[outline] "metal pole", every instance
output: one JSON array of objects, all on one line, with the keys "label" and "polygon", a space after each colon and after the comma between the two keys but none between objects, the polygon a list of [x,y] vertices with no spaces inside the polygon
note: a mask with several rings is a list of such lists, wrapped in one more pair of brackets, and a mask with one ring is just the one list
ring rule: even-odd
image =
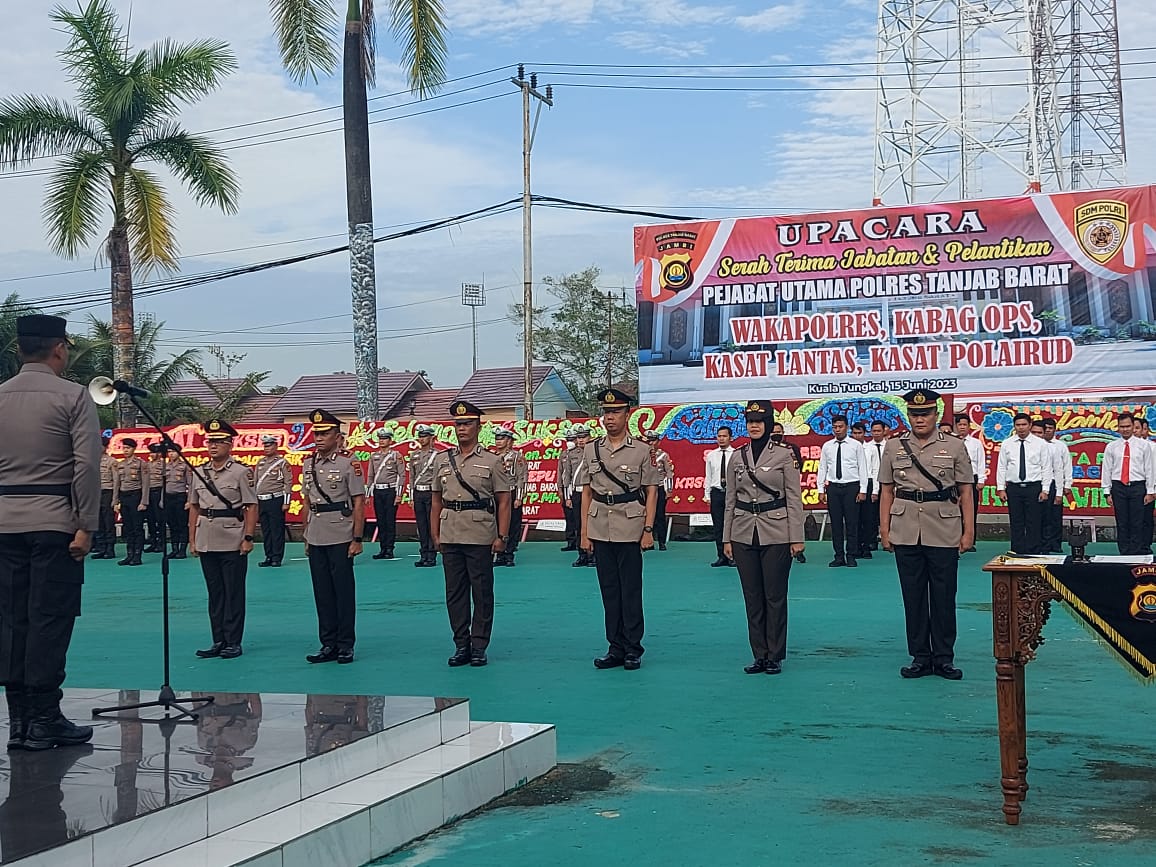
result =
[{"label": "metal pole", "polygon": [[612,293],[607,292],[607,308],[608,348],[606,375],[606,383],[607,387],[613,386],[613,361],[613,298]]},{"label": "metal pole", "polygon": [[477,333],[476,306],[471,306],[472,329],[473,341],[472,369],[475,373],[478,368],[478,352]]},{"label": "metal pole", "polygon": [[524,285],[523,301],[524,385],[524,417],[527,421],[533,418],[533,333],[532,329],[533,309],[532,270],[530,160],[531,151],[530,100],[530,82],[523,80],[520,85],[522,93],[523,123],[523,255]]}]

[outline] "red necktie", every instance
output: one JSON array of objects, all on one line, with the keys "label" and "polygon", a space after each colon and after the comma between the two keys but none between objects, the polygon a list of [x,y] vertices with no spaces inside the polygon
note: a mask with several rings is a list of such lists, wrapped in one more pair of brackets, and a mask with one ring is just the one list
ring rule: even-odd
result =
[{"label": "red necktie", "polygon": [[1121,483],[1125,485],[1130,485],[1130,443],[1125,441],[1123,453],[1121,473]]}]

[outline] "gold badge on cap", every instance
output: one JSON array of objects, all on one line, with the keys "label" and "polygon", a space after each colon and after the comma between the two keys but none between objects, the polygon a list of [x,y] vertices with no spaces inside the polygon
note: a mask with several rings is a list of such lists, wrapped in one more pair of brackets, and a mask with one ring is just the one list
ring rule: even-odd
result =
[{"label": "gold badge on cap", "polygon": [[917,391],[913,397],[913,403],[917,405],[921,405],[926,403],[927,401],[926,395],[921,391]]},{"label": "gold badge on cap", "polygon": [[754,402],[749,406],[749,411],[754,412],[762,412],[764,411],[760,403]]},{"label": "gold badge on cap", "polygon": [[213,431],[221,430],[221,426],[220,421],[214,420],[210,422],[209,429]]},{"label": "gold badge on cap", "polygon": [[312,418],[313,423],[319,423],[323,421],[323,415],[321,411],[314,411]]},{"label": "gold badge on cap", "polygon": [[467,411],[466,406],[462,403],[458,403],[454,410],[454,414],[460,416],[465,415]]},{"label": "gold badge on cap", "polygon": [[611,402],[617,399],[613,392],[609,391],[604,394],[603,399],[604,402]]}]

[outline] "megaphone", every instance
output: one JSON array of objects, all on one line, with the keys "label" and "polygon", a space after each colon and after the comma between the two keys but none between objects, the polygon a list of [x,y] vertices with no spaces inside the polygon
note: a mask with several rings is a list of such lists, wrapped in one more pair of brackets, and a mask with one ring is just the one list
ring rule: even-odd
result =
[{"label": "megaphone", "polygon": [[90,396],[95,403],[99,405],[109,405],[115,402],[117,394],[111,378],[104,376],[97,376],[89,383],[88,390]]}]

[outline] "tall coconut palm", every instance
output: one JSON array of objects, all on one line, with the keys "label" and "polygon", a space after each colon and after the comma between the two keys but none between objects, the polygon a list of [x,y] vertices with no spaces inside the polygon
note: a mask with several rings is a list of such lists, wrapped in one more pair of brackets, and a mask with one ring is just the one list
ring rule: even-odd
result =
[{"label": "tall coconut palm", "polygon": [[[344,128],[354,347],[359,418],[373,421],[378,415],[377,374],[378,366],[375,279],[367,91],[375,82],[375,13],[373,0],[346,0],[342,48]],[[284,67],[297,82],[335,71],[338,62],[339,0],[269,0]],[[411,89],[420,99],[432,94],[444,83],[446,51],[444,18],[441,0],[389,0],[392,35],[402,44],[402,62]]]},{"label": "tall coconut palm", "polygon": [[[228,213],[235,212],[239,189],[237,179],[220,150],[208,139],[185,131],[175,121],[180,106],[210,94],[237,64],[226,43],[207,39],[182,45],[166,40],[134,54],[108,0],[89,0],[75,12],[58,6],[50,16],[68,33],[68,45],[59,55],[76,89],[77,105],[47,97],[27,94],[0,99],[0,168],[18,167],[38,158],[55,157],[60,161],[48,180],[43,213],[52,249],[71,258],[80,255],[108,225],[105,211],[112,215],[103,248],[110,266],[116,378],[134,380],[133,268],[176,270],[179,248],[175,233],[174,210],[153,164],[171,170],[199,204],[215,206]],[[121,403],[120,421],[127,425],[134,420],[131,406]]]}]

